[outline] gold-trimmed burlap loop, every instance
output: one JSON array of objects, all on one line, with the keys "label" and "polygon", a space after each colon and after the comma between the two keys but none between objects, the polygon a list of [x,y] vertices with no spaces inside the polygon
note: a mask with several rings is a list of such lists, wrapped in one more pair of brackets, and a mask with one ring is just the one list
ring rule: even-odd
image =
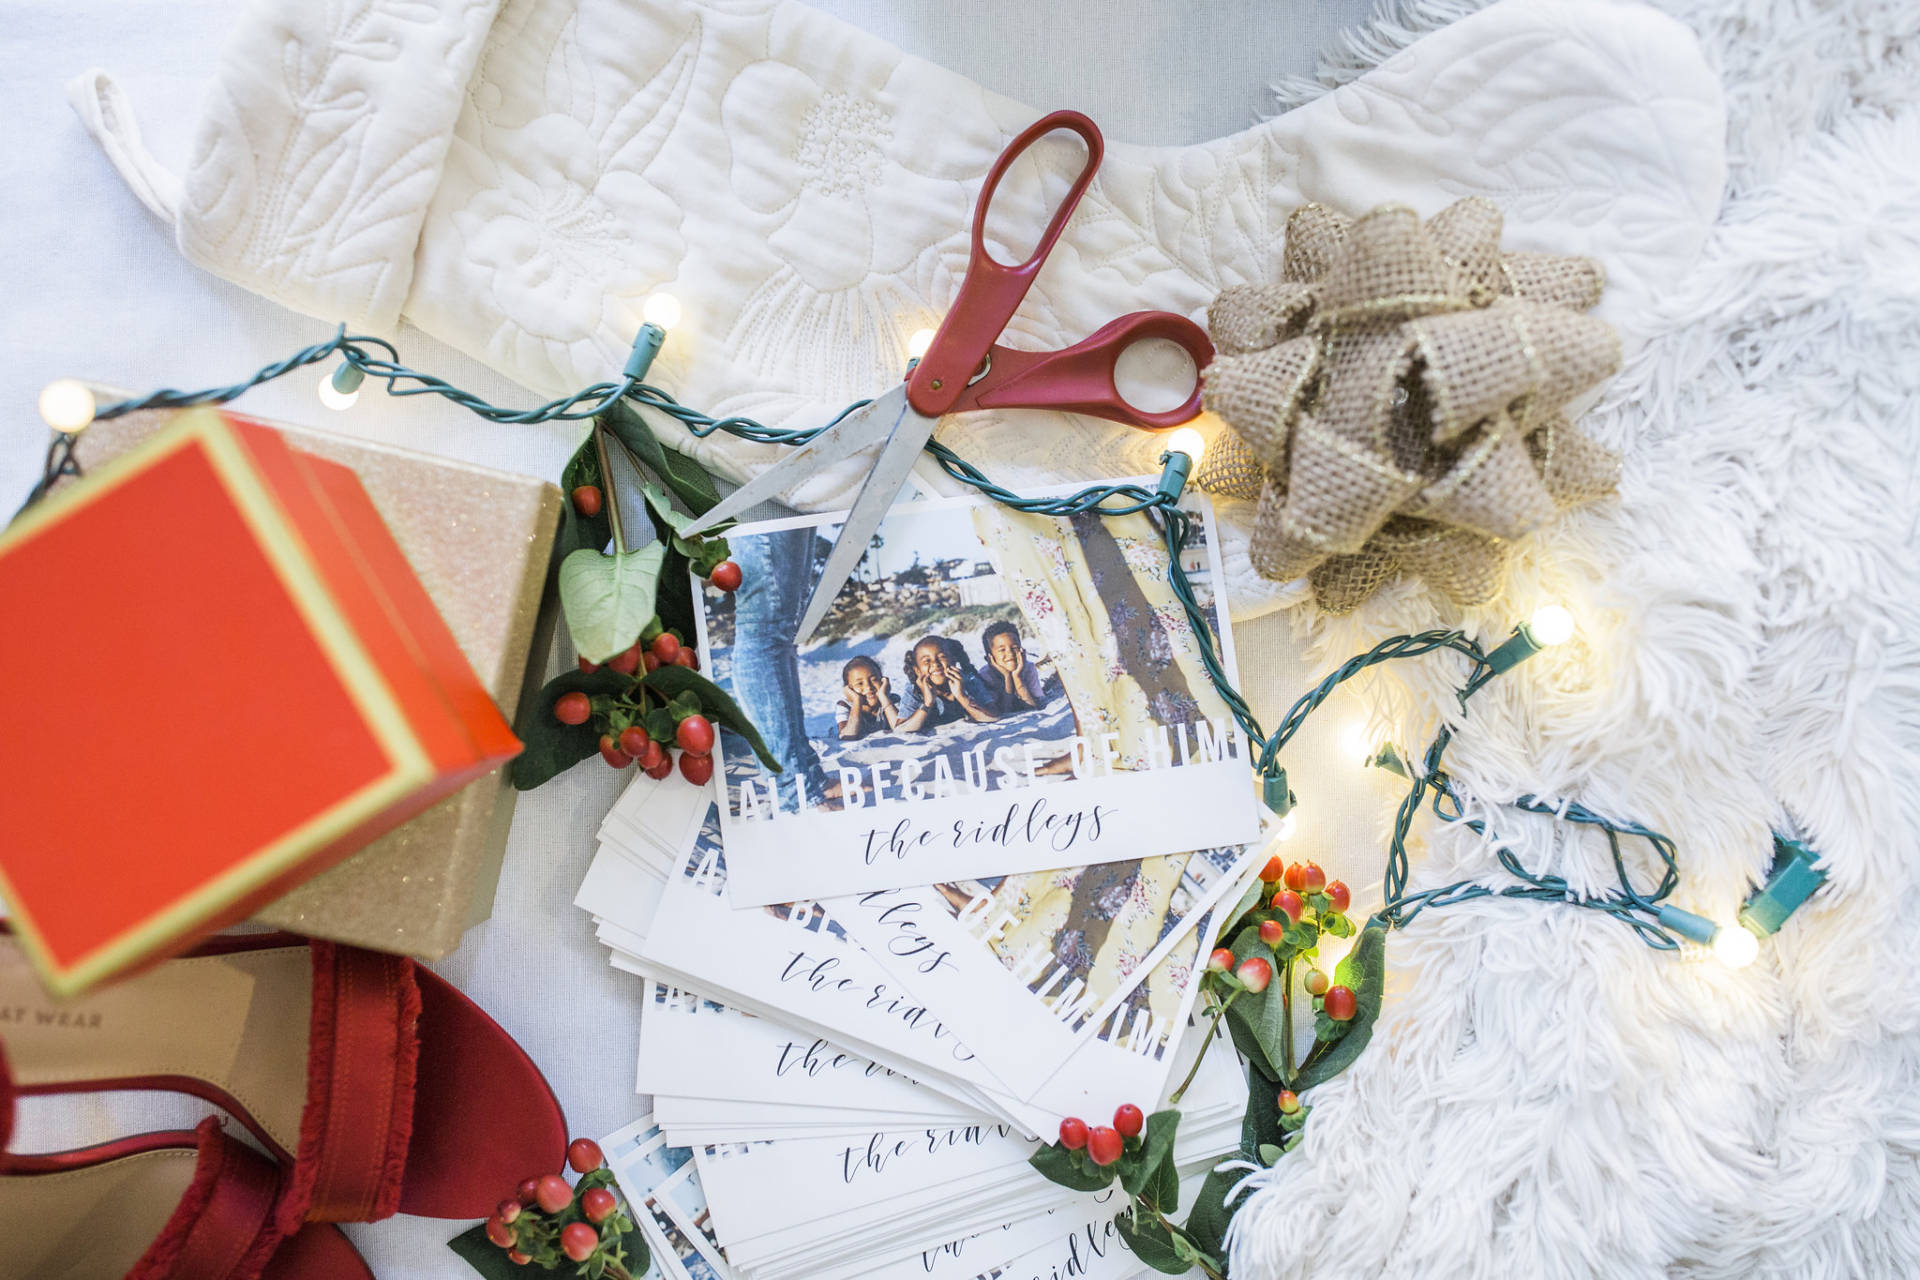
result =
[{"label": "gold-trimmed burlap loop", "polygon": [[1301,206],[1288,221],[1280,282],[1228,289],[1210,307],[1209,319],[1220,354],[1205,373],[1204,404],[1234,428],[1211,447],[1194,480],[1210,492],[1258,501],[1250,556],[1258,572],[1278,581],[1307,576],[1323,609],[1345,613],[1399,573],[1413,573],[1460,605],[1482,604],[1501,590],[1508,544],[1563,510],[1613,493],[1618,457],[1573,427],[1565,407],[1620,367],[1619,342],[1608,324],[1587,314],[1605,285],[1599,263],[1573,256],[1500,251],[1501,215],[1490,200],[1461,199],[1423,223],[1412,209],[1388,204],[1355,219],[1320,205]]}]

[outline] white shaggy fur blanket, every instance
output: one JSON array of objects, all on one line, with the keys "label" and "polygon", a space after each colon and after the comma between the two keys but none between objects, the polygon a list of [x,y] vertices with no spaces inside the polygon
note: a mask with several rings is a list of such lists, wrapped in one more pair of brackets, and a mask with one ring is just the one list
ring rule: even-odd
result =
[{"label": "white shaggy fur blanket", "polygon": [[[1249,1180],[1230,1240],[1235,1277],[1902,1277],[1920,1275],[1920,802],[1920,555],[1916,546],[1920,397],[1920,18],[1912,6],[1869,0],[1664,0],[1661,6],[1695,28],[1725,79],[1731,108],[1729,193],[1699,266],[1672,284],[1660,329],[1617,380],[1589,425],[1627,456],[1620,500],[1571,516],[1525,549],[1503,618],[1550,594],[1569,600],[1582,624],[1581,641],[1525,664],[1479,696],[1448,757],[1458,781],[1480,798],[1539,792],[1652,823],[1679,841],[1682,904],[1726,920],[1770,858],[1768,827],[1791,824],[1822,852],[1832,880],[1743,971],[1650,950],[1616,922],[1571,908],[1488,901],[1431,912],[1389,940],[1389,999],[1373,1044],[1348,1073],[1316,1091],[1303,1147]],[[1383,724],[1419,744],[1450,701],[1456,664],[1426,658],[1374,680]],[[1335,84],[1474,4],[1412,0],[1390,6],[1322,74]],[[1329,656],[1434,622],[1435,599],[1403,583],[1344,622],[1312,621]],[[1482,812],[1535,865],[1602,888],[1612,871],[1598,841],[1551,848],[1543,820]],[[1414,885],[1501,876],[1488,847],[1458,827],[1434,832]]]}]

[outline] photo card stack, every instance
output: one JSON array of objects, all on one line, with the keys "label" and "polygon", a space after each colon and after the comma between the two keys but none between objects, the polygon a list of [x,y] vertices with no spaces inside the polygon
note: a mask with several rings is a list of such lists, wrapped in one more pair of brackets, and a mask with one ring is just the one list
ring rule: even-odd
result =
[{"label": "photo card stack", "polygon": [[[938,1008],[876,961],[834,914],[851,901],[733,910],[725,899],[726,859],[712,790],[638,778],[603,827],[604,842],[580,894],[622,966],[644,976],[637,1090],[653,1094],[650,1192],[633,1191],[669,1261],[672,1280],[699,1275],[705,1248],[739,1280],[839,1280],[936,1275],[972,1280],[1030,1257],[1032,1266],[1069,1265],[1116,1277],[1134,1274],[1131,1258],[1111,1255],[1111,1210],[1036,1177],[1026,1163],[1036,1135],[1053,1131],[1062,1115],[1107,1115],[1123,1101],[1147,1106],[1187,1071],[1200,1045],[1191,1028],[1196,956],[1212,945],[1211,883],[1189,883],[1185,865],[1169,898],[1179,937],[1149,970],[1114,982],[1123,999],[1103,1021],[1083,1027],[1074,1050],[1030,1098],[1021,1099],[941,1021]],[[1209,1057],[1184,1102],[1178,1158],[1186,1172],[1201,1173],[1236,1141],[1245,1085],[1224,1047]],[[1177,998],[1171,1020],[1128,1019],[1125,1000],[1163,990]],[[668,842],[684,837],[690,795],[707,809],[692,841],[675,857]],[[765,1211],[770,1186],[809,1186],[806,1196],[789,1191],[780,1214]],[[1085,874],[1077,869],[1050,878],[1062,890]],[[806,979],[789,989],[779,975],[796,971]],[[1016,937],[1020,910],[998,932]]]},{"label": "photo card stack", "polygon": [[[1233,673],[1233,649],[1214,600],[1220,570],[1209,508],[1194,497],[1197,533],[1178,553],[1195,593],[1191,608],[1168,586],[1169,545],[1152,515],[1037,517],[976,499],[929,499],[895,509],[808,643],[791,638],[838,519],[814,516],[734,528],[726,535],[746,581],[731,595],[697,582],[699,647],[709,673],[760,731],[776,771],[727,730],[712,784],[635,778],[608,815],[576,904],[591,913],[614,966],[636,975],[636,1092],[651,1096],[651,1114],[603,1143],[670,1280],[1125,1280],[1143,1271],[1113,1230],[1117,1194],[1074,1192],[1040,1176],[1028,1159],[1069,1114],[1099,1123],[1124,1102],[1153,1112],[1201,1056],[1194,1006],[1220,921],[1267,858],[1245,736],[1207,674],[1209,659]],[[1174,1161],[1195,1182],[1238,1142],[1247,1084],[1229,1042],[1220,1034],[1183,1097]]]}]

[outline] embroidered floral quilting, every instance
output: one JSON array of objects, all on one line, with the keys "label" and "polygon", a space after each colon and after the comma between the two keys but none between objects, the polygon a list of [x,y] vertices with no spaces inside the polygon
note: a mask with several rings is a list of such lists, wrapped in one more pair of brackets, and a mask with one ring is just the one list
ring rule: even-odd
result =
[{"label": "embroidered floral quilting", "polygon": [[742,205],[771,219],[767,239],[774,252],[814,290],[825,293],[854,288],[870,277],[898,275],[926,248],[926,209],[967,200],[965,190],[942,167],[952,150],[941,145],[938,113],[906,97],[891,84],[898,67],[876,60],[854,76],[828,88],[805,71],[783,62],[765,59],[739,70],[721,100],[720,115],[730,153],[729,180]]},{"label": "embroidered floral quilting", "polygon": [[492,303],[504,314],[542,317],[542,335],[564,344],[590,336],[601,327],[607,298],[642,298],[647,289],[672,276],[684,246],[678,233],[681,210],[640,172],[606,167],[596,140],[571,116],[555,114],[538,118],[499,143],[527,162],[498,168],[451,217],[472,262],[487,269]]}]

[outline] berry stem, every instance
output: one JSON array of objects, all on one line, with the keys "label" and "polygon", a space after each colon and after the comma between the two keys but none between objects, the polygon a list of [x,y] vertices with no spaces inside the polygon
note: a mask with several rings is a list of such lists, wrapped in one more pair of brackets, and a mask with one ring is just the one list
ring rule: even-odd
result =
[{"label": "berry stem", "polygon": [[1280,1065],[1283,1084],[1291,1086],[1295,1073],[1293,1061],[1294,1049],[1292,998],[1295,956],[1289,955],[1282,968],[1282,1061]]},{"label": "berry stem", "polygon": [[[1133,1198],[1133,1208],[1137,1219],[1142,1210],[1153,1215],[1163,1229],[1171,1235],[1176,1234],[1191,1238],[1185,1230],[1154,1207],[1137,1198]],[[1227,1280],[1223,1273],[1216,1269],[1204,1255],[1195,1259],[1193,1266],[1202,1272],[1210,1280]]]},{"label": "berry stem", "polygon": [[604,506],[610,524],[615,555],[623,554],[626,549],[624,541],[621,517],[617,495],[612,482],[613,474],[609,465],[609,453],[605,430],[596,417],[593,422],[592,432],[605,499]]},{"label": "berry stem", "polygon": [[[1170,1106],[1177,1106],[1186,1091],[1192,1084],[1213,1042],[1214,1035],[1229,1006],[1241,992],[1237,990],[1229,993],[1224,1001],[1217,1001],[1214,1014],[1202,1043],[1202,1047],[1186,1077],[1168,1099]],[[1208,994],[1210,1001],[1215,998],[1210,990]]]}]

